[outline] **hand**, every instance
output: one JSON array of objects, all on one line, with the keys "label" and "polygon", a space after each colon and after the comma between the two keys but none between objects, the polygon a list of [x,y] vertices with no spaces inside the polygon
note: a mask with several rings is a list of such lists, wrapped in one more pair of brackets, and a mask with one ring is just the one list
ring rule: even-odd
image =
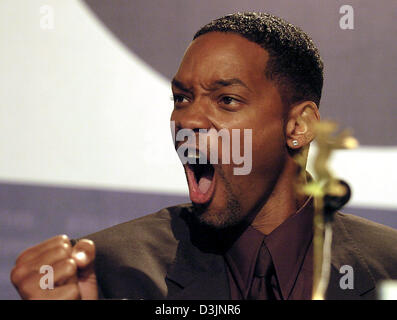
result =
[{"label": "hand", "polygon": [[[73,248],[70,241],[66,235],[60,235],[49,239],[22,252],[19,256],[14,267],[11,272],[11,281],[17,290],[22,299],[58,299],[62,300],[77,299],[98,299],[98,290],[96,277],[94,268],[95,250],[95,245],[91,240],[83,239],[78,241]],[[40,279],[46,275],[39,272],[42,265],[50,265],[53,269],[53,289],[43,289],[40,285]]]}]

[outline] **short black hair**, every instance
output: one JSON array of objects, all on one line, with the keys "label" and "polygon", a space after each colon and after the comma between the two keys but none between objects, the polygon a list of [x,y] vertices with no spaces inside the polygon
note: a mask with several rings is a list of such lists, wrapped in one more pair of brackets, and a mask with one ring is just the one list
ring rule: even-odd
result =
[{"label": "short black hair", "polygon": [[204,34],[211,32],[215,32],[236,33],[249,40],[256,43],[268,52],[269,58],[265,72],[267,78],[276,82],[283,101],[288,106],[300,101],[308,100],[315,102],[319,107],[323,83],[323,63],[320,56],[319,51],[309,36],[299,28],[278,17],[267,13],[246,12],[244,13],[234,13],[214,20],[202,27],[194,36],[193,40]]}]

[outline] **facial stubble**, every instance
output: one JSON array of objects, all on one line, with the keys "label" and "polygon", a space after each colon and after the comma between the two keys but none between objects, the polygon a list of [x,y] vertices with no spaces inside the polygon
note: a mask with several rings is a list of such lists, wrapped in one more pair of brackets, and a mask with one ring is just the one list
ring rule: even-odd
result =
[{"label": "facial stubble", "polygon": [[207,205],[197,205],[193,204],[195,208],[195,213],[199,223],[215,229],[223,229],[235,226],[242,222],[245,217],[243,215],[240,202],[235,194],[232,189],[231,184],[226,177],[225,173],[221,166],[218,166],[216,169],[218,176],[222,181],[225,187],[226,203],[226,208],[222,210],[215,208],[211,208]]}]

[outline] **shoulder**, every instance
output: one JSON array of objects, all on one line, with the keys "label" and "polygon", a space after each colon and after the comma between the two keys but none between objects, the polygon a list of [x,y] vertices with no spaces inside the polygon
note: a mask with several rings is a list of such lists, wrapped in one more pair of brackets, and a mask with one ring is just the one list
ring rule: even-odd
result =
[{"label": "shoulder", "polygon": [[162,209],[160,211],[106,229],[83,237],[92,240],[95,244],[96,252],[95,265],[97,277],[101,288],[100,295],[106,298],[123,298],[138,299],[142,298],[161,299],[166,296],[167,288],[165,281],[165,277],[168,267],[174,262],[179,242],[188,232],[187,227],[181,215],[190,208],[189,204],[184,204]]},{"label": "shoulder", "polygon": [[397,230],[392,228],[372,221],[355,215],[338,212],[336,215],[335,220],[343,224],[343,225],[350,234],[359,240],[363,240],[367,245],[370,240],[374,246],[377,244],[382,244],[382,246],[387,246],[391,245],[393,249],[397,252]]},{"label": "shoulder", "polygon": [[181,213],[186,209],[190,209],[190,204],[182,204],[162,209],[154,213],[146,215],[142,217],[122,223],[83,237],[84,238],[93,240],[97,247],[104,248],[121,249],[135,247],[141,247],[147,244],[153,244],[157,242],[165,243],[175,241],[180,228],[177,227],[182,223],[179,222]]},{"label": "shoulder", "polygon": [[397,262],[397,230],[387,226],[350,214],[342,213],[338,212],[335,217],[334,236],[337,237],[344,237],[350,240],[359,251],[366,261],[370,268],[382,274],[397,278],[397,270],[396,266]]}]

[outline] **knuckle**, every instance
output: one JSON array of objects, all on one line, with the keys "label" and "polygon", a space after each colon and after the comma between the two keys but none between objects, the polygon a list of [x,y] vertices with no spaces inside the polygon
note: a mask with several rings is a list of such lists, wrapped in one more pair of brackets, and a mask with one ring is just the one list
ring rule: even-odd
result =
[{"label": "knuckle", "polygon": [[63,234],[61,235],[59,235],[55,237],[54,241],[60,245],[62,245],[66,243],[66,244],[70,244],[70,241],[68,236]]},{"label": "knuckle", "polygon": [[17,287],[22,278],[24,274],[26,274],[28,271],[26,267],[24,266],[15,266],[12,270],[10,274],[10,278],[12,283]]},{"label": "knuckle", "polygon": [[65,273],[69,275],[75,275],[73,274],[77,273],[77,266],[75,260],[71,259],[67,259],[66,261],[65,259]]},{"label": "knuckle", "polygon": [[54,250],[54,253],[58,259],[66,259],[68,258],[70,254],[70,250],[68,250],[68,248],[63,245],[59,245],[61,246],[57,246]]},{"label": "knuckle", "polygon": [[65,241],[68,241],[69,239],[69,238],[66,234],[63,234],[59,235],[56,237]]},{"label": "knuckle", "polygon": [[21,253],[20,253],[16,260],[16,264],[18,264],[24,259],[28,256],[32,254],[32,252],[30,248],[25,250]]},{"label": "knuckle", "polygon": [[58,247],[62,247],[66,250],[70,252],[71,252],[71,243],[68,236],[63,234],[54,237],[39,244],[28,248],[21,252],[19,256],[18,256],[16,260],[16,264],[21,264],[23,261],[35,258],[36,255],[40,253],[45,246]]},{"label": "knuckle", "polygon": [[86,239],[82,239],[78,241],[80,242],[77,243],[88,245],[86,246],[94,246],[94,242],[92,240],[88,239],[84,238]]},{"label": "knuckle", "polygon": [[18,277],[17,275],[19,270],[18,267],[15,266],[11,271],[10,274],[10,278],[11,282],[15,285],[17,285],[18,281]]},{"label": "knuckle", "polygon": [[88,256],[95,255],[95,245],[93,241],[88,239],[83,239],[78,241],[76,245],[74,249],[76,250],[74,251],[84,251]]},{"label": "knuckle", "polygon": [[72,249],[71,245],[67,243],[64,243],[59,246],[61,249],[62,247],[62,251],[63,249],[65,253],[68,257],[71,254],[72,250]]}]

